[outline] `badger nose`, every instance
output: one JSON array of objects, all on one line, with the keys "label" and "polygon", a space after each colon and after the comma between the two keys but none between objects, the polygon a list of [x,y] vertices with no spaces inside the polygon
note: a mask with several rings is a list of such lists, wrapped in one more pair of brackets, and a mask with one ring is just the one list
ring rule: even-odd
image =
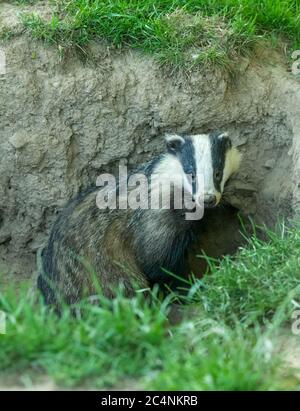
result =
[{"label": "badger nose", "polygon": [[210,208],[215,206],[216,204],[216,196],[214,195],[205,195],[204,200],[204,205],[206,208]]}]

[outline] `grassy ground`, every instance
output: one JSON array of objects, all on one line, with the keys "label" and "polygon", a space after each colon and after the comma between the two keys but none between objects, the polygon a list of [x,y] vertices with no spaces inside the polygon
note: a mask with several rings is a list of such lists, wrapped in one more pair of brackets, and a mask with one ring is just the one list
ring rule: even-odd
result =
[{"label": "grassy ground", "polygon": [[[33,14],[25,14],[22,18],[24,26],[33,37],[57,44],[61,47],[77,46],[81,48],[91,39],[103,39],[115,46],[129,46],[155,56],[163,63],[170,62],[176,66],[185,65],[210,64],[230,68],[241,54],[248,54],[258,42],[267,41],[267,47],[276,45],[279,39],[286,41],[293,49],[300,48],[300,5],[298,0],[187,0],[59,0],[53,2],[58,6],[50,21],[45,21]],[[36,2],[33,0],[21,0],[22,4]]]},{"label": "grassy ground", "polygon": [[189,300],[183,308],[184,318],[180,324],[172,325],[169,321],[170,300],[162,302],[154,297],[152,304],[146,303],[140,294],[130,301],[120,296],[111,302],[102,299],[100,306],[81,304],[81,317],[75,320],[66,309],[60,319],[46,310],[42,303],[34,303],[25,289],[16,296],[13,289],[0,293],[0,310],[7,312],[7,334],[0,336],[0,359],[2,379],[9,380],[9,376],[19,375],[17,380],[27,384],[38,375],[47,376],[59,386],[71,387],[82,386],[98,388],[114,385],[120,388],[132,381],[131,389],[135,387],[152,389],[249,390],[299,388],[299,381],[283,367],[282,357],[278,351],[278,339],[283,326],[287,331],[287,335],[291,337],[291,312],[299,306],[300,300],[300,231],[298,225],[292,229],[281,228],[279,233],[266,232],[267,238],[262,242],[254,235],[236,257],[223,259],[219,266],[210,260],[212,274],[201,280],[196,280],[190,291]]}]

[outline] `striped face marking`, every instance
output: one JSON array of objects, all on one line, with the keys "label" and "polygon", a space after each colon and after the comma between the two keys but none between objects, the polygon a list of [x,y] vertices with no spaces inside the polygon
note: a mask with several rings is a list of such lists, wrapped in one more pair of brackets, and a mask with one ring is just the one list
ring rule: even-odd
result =
[{"label": "striped face marking", "polygon": [[[165,159],[167,171],[168,167],[166,163],[170,162],[169,173],[176,173],[180,169],[182,174],[191,176],[188,183],[192,195],[196,202],[197,199],[204,196],[204,205],[208,208],[216,206],[220,201],[225,184],[228,179],[238,168],[240,159],[240,155],[236,149],[232,148],[232,144],[230,139],[226,133],[215,132],[210,134],[187,136],[171,135],[166,137],[167,150],[169,155]],[[201,176],[203,184],[197,184],[197,180]],[[202,186],[201,192],[197,189]]]}]

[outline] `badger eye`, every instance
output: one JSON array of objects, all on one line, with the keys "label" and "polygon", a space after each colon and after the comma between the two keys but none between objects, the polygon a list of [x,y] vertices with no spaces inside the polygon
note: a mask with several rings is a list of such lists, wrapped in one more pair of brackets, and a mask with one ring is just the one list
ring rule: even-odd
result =
[{"label": "badger eye", "polygon": [[190,176],[190,178],[194,181],[196,179],[196,175],[194,171],[191,169],[189,169],[185,171],[188,176]]},{"label": "badger eye", "polygon": [[218,182],[221,178],[221,173],[219,171],[215,171],[214,176],[214,177]]}]

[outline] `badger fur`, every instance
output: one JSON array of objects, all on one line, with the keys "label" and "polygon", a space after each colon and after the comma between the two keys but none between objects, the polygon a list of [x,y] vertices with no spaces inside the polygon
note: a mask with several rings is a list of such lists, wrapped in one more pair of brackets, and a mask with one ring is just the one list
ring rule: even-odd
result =
[{"label": "badger fur", "polygon": [[[41,266],[38,281],[38,287],[42,293],[47,304],[59,305],[61,301],[68,304],[74,303],[86,296],[91,296],[97,293],[96,284],[100,285],[103,294],[108,297],[112,297],[116,289],[121,285],[126,296],[132,296],[137,288],[146,289],[157,283],[161,286],[174,288],[178,286],[175,279],[166,272],[170,272],[181,277],[184,271],[187,252],[195,236],[198,222],[185,220],[181,210],[169,209],[98,209],[95,199],[100,188],[94,187],[77,196],[63,209],[53,227],[47,244],[41,253]],[[239,168],[240,156],[226,133],[215,132],[210,134],[180,136],[175,134],[166,136],[166,152],[156,157],[138,169],[145,174],[147,178],[166,178],[170,176],[202,173],[204,177],[204,208],[213,208],[220,202],[226,181]],[[189,181],[189,189],[196,202],[198,195],[194,181]]]}]

